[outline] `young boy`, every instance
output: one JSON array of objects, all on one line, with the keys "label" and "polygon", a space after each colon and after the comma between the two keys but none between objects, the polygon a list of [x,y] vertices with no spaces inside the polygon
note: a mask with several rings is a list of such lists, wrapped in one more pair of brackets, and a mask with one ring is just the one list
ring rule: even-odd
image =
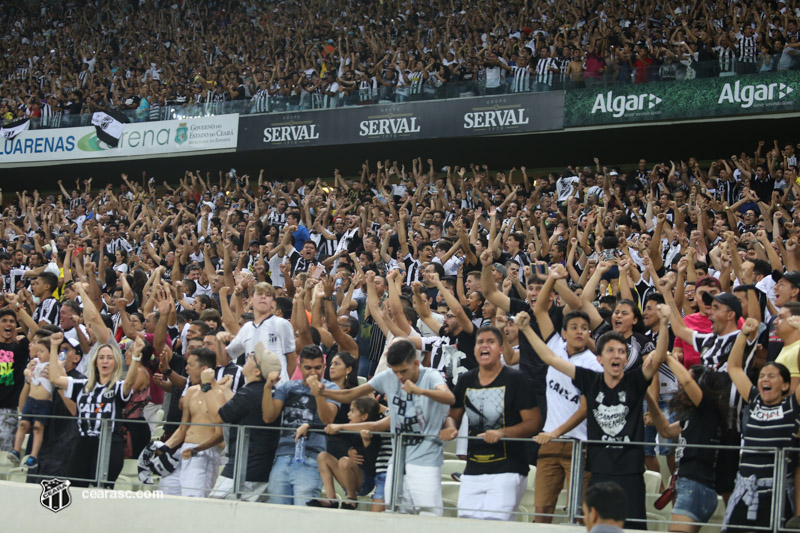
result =
[{"label": "young boy", "polygon": [[[51,359],[50,332],[42,329],[36,332],[30,347],[30,352],[32,359],[24,372],[26,382],[20,395],[19,403],[21,407],[22,417],[15,438],[14,449],[10,454],[9,458],[13,464],[19,464],[23,441],[33,422],[33,440],[31,453],[24,465],[32,469],[38,466],[37,458],[43,441],[44,426],[47,422],[47,418],[39,418],[38,415],[51,415],[53,406],[53,387],[48,378],[42,375],[49,365]],[[56,355],[55,363],[60,364]],[[57,354],[57,345],[55,349]]]},{"label": "young boy", "polygon": [[[598,361],[603,368],[602,373],[577,366],[568,360],[558,357],[544,341],[530,328],[530,316],[524,312],[516,315],[515,322],[544,362],[571,378],[586,399],[588,439],[592,441],[603,441],[609,444],[589,444],[587,458],[587,470],[591,473],[590,486],[607,481],[615,481],[625,490],[627,497],[627,517],[636,521],[625,523],[626,529],[646,529],[644,470],[644,451],[642,447],[623,445],[629,442],[644,442],[643,400],[654,375],[667,356],[668,335],[659,336],[654,354],[649,357],[645,364],[627,372],[628,350],[624,336],[613,331],[602,335],[597,343]],[[671,314],[670,308],[665,305],[659,305],[658,312],[662,327],[667,328]],[[552,436],[558,437],[565,428],[561,426]]]}]

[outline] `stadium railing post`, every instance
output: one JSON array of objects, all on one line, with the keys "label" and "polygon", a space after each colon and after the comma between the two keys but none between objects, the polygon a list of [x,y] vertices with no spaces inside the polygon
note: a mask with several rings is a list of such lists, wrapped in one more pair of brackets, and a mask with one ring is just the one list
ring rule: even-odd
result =
[{"label": "stadium railing post", "polygon": [[390,487],[391,501],[390,512],[397,512],[398,508],[397,500],[398,495],[402,493],[402,486],[405,468],[403,434],[393,434],[393,441],[392,468],[392,486]]},{"label": "stadium railing post", "polygon": [[780,530],[784,506],[786,473],[785,450],[775,448],[774,483],[772,494],[772,499],[770,523],[773,532],[776,533]]},{"label": "stadium railing post", "polygon": [[237,430],[237,438],[235,454],[235,459],[233,475],[234,489],[234,493],[237,499],[241,498],[242,485],[246,479],[247,460],[249,447],[249,441],[250,433],[246,427],[243,426],[229,427],[229,430]]},{"label": "stadium railing post", "polygon": [[572,445],[570,477],[570,485],[568,497],[568,522],[574,524],[578,524],[578,518],[581,513],[581,503],[586,450],[587,443],[583,441],[575,440]]},{"label": "stadium railing post", "polygon": [[111,420],[107,419],[101,419],[101,429],[98,450],[96,472],[97,487],[102,488],[104,482],[108,481],[108,476],[111,442],[112,437],[111,432]]}]

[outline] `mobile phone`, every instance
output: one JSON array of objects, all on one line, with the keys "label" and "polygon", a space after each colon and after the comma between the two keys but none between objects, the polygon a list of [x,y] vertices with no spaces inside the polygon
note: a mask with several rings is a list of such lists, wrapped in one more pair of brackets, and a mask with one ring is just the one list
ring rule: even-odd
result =
[{"label": "mobile phone", "polygon": [[318,279],[325,273],[325,268],[320,266],[314,272],[311,278]]},{"label": "mobile phone", "polygon": [[341,287],[343,283],[343,279],[341,278],[337,278],[335,282],[334,287],[337,288]]},{"label": "mobile phone", "polygon": [[537,274],[542,275],[547,275],[548,273],[548,267],[546,263],[536,263],[535,266],[535,270]]}]

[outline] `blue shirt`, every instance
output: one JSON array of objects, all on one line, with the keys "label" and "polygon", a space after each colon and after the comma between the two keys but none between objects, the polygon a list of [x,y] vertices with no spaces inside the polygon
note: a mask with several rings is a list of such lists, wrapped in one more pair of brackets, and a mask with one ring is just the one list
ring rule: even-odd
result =
[{"label": "blue shirt", "polygon": [[294,242],[294,246],[297,251],[301,251],[305,242],[310,238],[310,234],[308,229],[301,223],[296,231],[292,235]]}]

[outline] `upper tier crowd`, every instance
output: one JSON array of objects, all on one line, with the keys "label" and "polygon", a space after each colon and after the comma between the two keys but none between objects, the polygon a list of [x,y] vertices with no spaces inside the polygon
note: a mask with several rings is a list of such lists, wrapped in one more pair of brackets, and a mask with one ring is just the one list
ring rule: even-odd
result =
[{"label": "upper tier crowd", "polygon": [[28,117],[41,118],[44,124],[59,125],[65,115],[86,115],[98,110],[118,109],[131,112],[138,120],[165,118],[171,110],[189,104],[217,104],[239,100],[251,112],[306,109],[389,101],[572,88],[604,84],[686,79],[792,69],[798,67],[800,8],[796,1],[687,2],[646,0],[640,2],[499,0],[488,5],[475,0],[392,1],[388,2],[308,0],[297,2],[123,0],[7,2],[0,19],[6,30],[0,62],[0,115],[5,122]]}]

